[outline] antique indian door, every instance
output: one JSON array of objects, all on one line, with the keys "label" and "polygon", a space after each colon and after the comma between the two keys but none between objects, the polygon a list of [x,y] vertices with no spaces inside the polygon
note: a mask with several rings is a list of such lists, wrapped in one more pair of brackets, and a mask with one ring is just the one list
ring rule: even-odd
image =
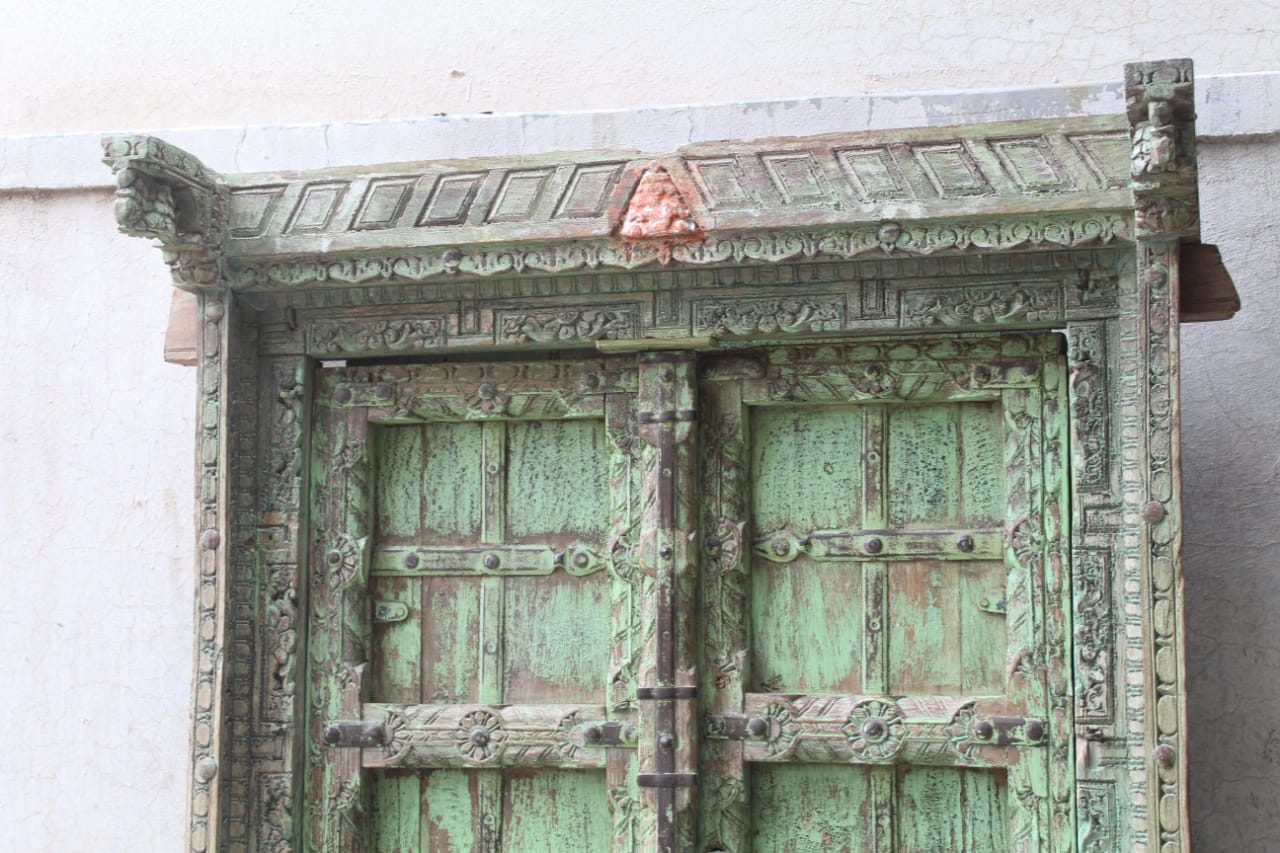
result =
[{"label": "antique indian door", "polygon": [[720,357],[659,353],[580,360],[427,363],[322,369],[316,396],[313,609],[309,662],[308,833],[315,850],[557,851],[727,850],[982,851],[1069,849],[1071,765],[1050,759],[1070,716],[1047,682],[1065,679],[1067,587],[1065,377],[1060,336],[1019,334],[782,347]]},{"label": "antique indian door", "polygon": [[1178,444],[1178,321],[1215,315],[1198,275],[1214,275],[1213,253],[1199,244],[1191,63],[1174,60],[1128,65],[1118,114],[683,145],[673,153],[587,152],[256,174],[218,175],[191,155],[151,136],[105,139],[123,231],[159,240],[178,286],[195,294],[199,320],[198,546],[189,847],[192,853],[779,851],[1182,853],[1187,849]]}]

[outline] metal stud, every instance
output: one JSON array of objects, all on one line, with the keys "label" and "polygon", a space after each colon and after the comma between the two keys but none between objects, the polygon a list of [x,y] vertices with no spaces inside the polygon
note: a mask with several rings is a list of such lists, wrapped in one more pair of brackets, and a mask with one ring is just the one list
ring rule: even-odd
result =
[{"label": "metal stud", "polygon": [[350,389],[346,387],[339,387],[335,392],[334,396],[336,401],[341,404],[344,404],[350,401],[352,397],[352,393]]},{"label": "metal stud", "polygon": [[748,720],[747,729],[749,734],[756,737],[762,737],[767,733],[769,728],[767,720],[761,717],[753,717]]},{"label": "metal stud", "polygon": [[413,553],[409,553],[405,555],[403,562],[404,566],[409,569],[415,569],[419,564],[419,558],[417,554]]},{"label": "metal stud", "polygon": [[601,727],[592,725],[594,726],[588,726],[584,731],[584,740],[588,743],[599,743],[603,738],[603,732]]},{"label": "metal stud", "polygon": [[660,749],[665,751],[669,751],[673,749],[675,744],[674,738],[669,734],[663,734],[658,738],[657,743]]},{"label": "metal stud", "polygon": [[1028,740],[1033,741],[1038,741],[1042,739],[1044,735],[1044,729],[1042,724],[1037,721],[1031,721],[1026,726],[1025,732]]},{"label": "metal stud", "polygon": [[487,746],[490,740],[490,734],[488,729],[482,726],[477,726],[472,729],[469,735],[469,739],[472,744],[478,747],[483,747]]},{"label": "metal stud", "polygon": [[994,728],[991,722],[985,721],[980,721],[975,726],[975,733],[978,738],[985,740],[992,738],[994,734]]},{"label": "metal stud", "polygon": [[874,741],[881,740],[887,735],[888,731],[887,725],[884,720],[877,717],[870,717],[861,726],[861,733],[868,739]]},{"label": "metal stud", "polygon": [[878,554],[882,552],[883,548],[883,544],[882,540],[876,537],[871,537],[866,540],[864,547],[867,553],[872,554]]},{"label": "metal stud", "polygon": [[485,555],[483,559],[483,564],[486,569],[494,570],[498,568],[501,562],[498,555],[490,553]]},{"label": "metal stud", "polygon": [[966,534],[959,537],[956,541],[956,546],[958,550],[965,553],[969,553],[974,550],[975,544],[972,536]]},{"label": "metal stud", "polygon": [[1164,519],[1166,512],[1165,507],[1159,501],[1149,501],[1142,508],[1141,513],[1143,520],[1149,523],[1154,524],[1158,523]]}]

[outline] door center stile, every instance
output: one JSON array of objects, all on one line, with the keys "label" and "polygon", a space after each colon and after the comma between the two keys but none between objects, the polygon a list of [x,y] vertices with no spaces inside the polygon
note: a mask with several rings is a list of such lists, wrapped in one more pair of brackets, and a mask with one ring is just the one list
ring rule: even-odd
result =
[{"label": "door center stile", "polygon": [[641,717],[639,786],[657,813],[657,847],[662,852],[691,849],[694,830],[692,798],[697,779],[697,710],[695,626],[696,523],[695,364],[693,353],[660,353],[639,355],[638,432],[653,451],[653,464],[645,470],[641,542],[641,569],[655,580],[653,601],[648,603],[656,626],[653,644],[641,672],[637,693]]}]

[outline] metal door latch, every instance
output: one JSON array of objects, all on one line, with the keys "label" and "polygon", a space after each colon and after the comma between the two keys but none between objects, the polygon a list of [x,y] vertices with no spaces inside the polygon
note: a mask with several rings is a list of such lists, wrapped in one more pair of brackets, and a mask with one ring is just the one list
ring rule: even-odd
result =
[{"label": "metal door latch", "polygon": [[370,721],[337,721],[327,724],[322,735],[326,745],[333,748],[364,748],[386,745],[386,730],[383,723]]}]

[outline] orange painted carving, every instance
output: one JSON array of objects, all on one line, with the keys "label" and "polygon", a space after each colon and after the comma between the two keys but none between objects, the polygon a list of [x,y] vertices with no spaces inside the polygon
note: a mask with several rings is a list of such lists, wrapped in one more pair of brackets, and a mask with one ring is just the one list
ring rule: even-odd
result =
[{"label": "orange painted carving", "polygon": [[645,172],[638,184],[624,215],[620,236],[627,239],[696,237],[699,230],[690,209],[664,167],[656,167]]}]

